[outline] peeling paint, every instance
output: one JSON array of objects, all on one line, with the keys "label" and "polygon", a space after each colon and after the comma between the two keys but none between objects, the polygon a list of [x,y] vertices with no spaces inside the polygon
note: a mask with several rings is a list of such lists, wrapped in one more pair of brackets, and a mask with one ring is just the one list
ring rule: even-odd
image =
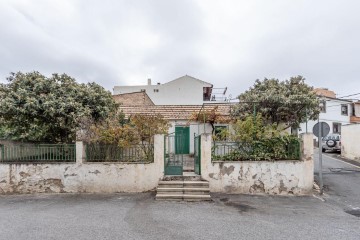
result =
[{"label": "peeling paint", "polygon": [[224,166],[219,166],[220,170],[220,174],[223,175],[228,175],[228,176],[234,171],[235,167],[232,165],[228,167]]},{"label": "peeling paint", "polygon": [[250,192],[253,193],[265,192],[264,183],[262,181],[258,180],[250,187]]},{"label": "peeling paint", "polygon": [[285,193],[287,190],[287,188],[286,188],[283,180],[280,180],[279,193],[280,191],[280,193],[284,191]]},{"label": "peeling paint", "polygon": [[72,177],[79,176],[77,174],[73,173],[71,174],[64,174],[65,179],[67,177]]},{"label": "peeling paint", "polygon": [[22,172],[19,173],[19,175],[23,178],[31,176],[29,173],[26,173],[22,171]]},{"label": "peeling paint", "polygon": [[98,170],[96,170],[94,171],[93,172],[91,171],[88,172],[96,175],[100,173],[102,173]]}]

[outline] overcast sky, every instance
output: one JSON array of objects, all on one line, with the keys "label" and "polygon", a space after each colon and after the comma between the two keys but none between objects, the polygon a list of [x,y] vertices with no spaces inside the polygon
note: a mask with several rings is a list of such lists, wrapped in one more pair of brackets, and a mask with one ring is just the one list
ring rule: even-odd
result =
[{"label": "overcast sky", "polygon": [[89,0],[63,0],[59,1],[31,0],[0,0],[0,82],[6,82],[6,78],[11,72],[36,70],[46,75],[53,73],[66,73],[74,77],[80,82],[94,81],[111,91],[114,85],[130,85],[145,84],[148,77],[152,78],[153,83],[159,82],[164,83],[186,74],[214,84],[215,87],[228,87],[233,97],[248,89],[256,79],[271,78],[287,79],[291,76],[302,75],[307,79],[307,83],[316,87],[327,87],[341,96],[360,92],[360,0],[291,0],[242,0],[196,0],[192,1],[182,0],[105,0],[101,1]]}]

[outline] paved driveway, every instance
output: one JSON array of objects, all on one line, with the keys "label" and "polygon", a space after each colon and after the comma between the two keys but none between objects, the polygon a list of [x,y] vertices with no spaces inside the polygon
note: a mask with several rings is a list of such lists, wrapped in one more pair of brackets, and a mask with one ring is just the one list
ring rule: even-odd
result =
[{"label": "paved driveway", "polygon": [[209,203],[164,202],[154,201],[154,193],[143,193],[139,194],[113,194],[109,195],[79,194],[32,195],[0,196],[0,239],[145,239],[280,239],[360,239],[360,218],[346,213],[336,204],[322,201],[314,197],[277,197],[261,196],[227,195],[213,194],[214,201]]}]

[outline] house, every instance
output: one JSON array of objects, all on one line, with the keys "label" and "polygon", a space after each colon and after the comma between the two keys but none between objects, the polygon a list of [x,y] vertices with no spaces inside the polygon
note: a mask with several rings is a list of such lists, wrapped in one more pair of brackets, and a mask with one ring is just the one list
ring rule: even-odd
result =
[{"label": "house", "polygon": [[119,104],[129,106],[127,105],[138,106],[151,106],[155,105],[151,99],[149,97],[146,92],[131,92],[133,93],[129,93],[113,95],[113,100],[114,98],[115,102]]},{"label": "house", "polygon": [[[174,133],[177,135],[182,135],[182,143],[183,149],[181,152],[185,154],[189,154],[194,153],[194,137],[203,133],[212,133],[213,129],[209,123],[201,121],[189,121],[193,114],[198,114],[205,111],[210,111],[215,109],[217,115],[221,116],[224,119],[230,119],[231,108],[232,104],[228,103],[208,103],[210,104],[196,105],[146,105],[120,105],[120,110],[124,113],[126,118],[136,114],[149,115],[161,114],[171,125],[168,132],[169,134]],[[228,124],[218,123],[214,123],[215,132],[228,127]]]},{"label": "house", "polygon": [[214,88],[212,84],[187,75],[185,75],[169,82],[162,84],[158,83],[155,85],[151,85],[151,79],[148,79],[148,85],[130,86],[115,86],[113,89],[113,94],[115,95],[132,93],[139,92],[145,92],[155,105],[202,105],[203,103],[218,102],[227,102],[228,100],[225,94],[226,94],[227,88]]},{"label": "house", "polygon": [[[155,85],[151,85],[151,79],[148,79],[148,85],[132,86],[115,86],[113,89],[115,101],[120,104],[120,110],[128,117],[135,114],[150,115],[160,114],[170,122],[171,126],[169,130],[169,134],[182,135],[182,139],[183,143],[181,145],[185,148],[181,151],[185,154],[194,153],[193,141],[195,136],[204,133],[212,133],[213,129],[210,124],[201,120],[197,121],[189,121],[192,115],[213,110],[217,114],[223,118],[230,118],[231,103],[229,103],[226,93],[227,88],[213,88],[213,84],[201,80],[187,75],[185,75],[169,82],[162,84],[158,83]],[[214,123],[214,131],[218,132],[222,129],[228,127],[228,124]]]},{"label": "house", "polygon": [[[341,127],[344,125],[350,124],[350,115],[351,111],[352,101],[344,99],[337,98],[335,92],[332,91],[325,88],[319,88],[314,90],[319,99],[320,103],[320,113],[319,118],[321,122],[326,122],[330,126],[330,130],[329,134],[336,133],[341,134]],[[312,132],[314,125],[319,121],[309,121],[300,124],[299,133]]]},{"label": "house", "polygon": [[353,102],[351,105],[351,109],[350,122],[353,123],[360,123],[360,101],[356,101],[358,102]]}]

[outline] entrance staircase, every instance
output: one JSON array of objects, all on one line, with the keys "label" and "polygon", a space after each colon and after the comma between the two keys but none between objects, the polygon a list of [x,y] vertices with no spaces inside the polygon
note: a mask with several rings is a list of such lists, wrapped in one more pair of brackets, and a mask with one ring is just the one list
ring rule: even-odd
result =
[{"label": "entrance staircase", "polygon": [[161,200],[184,201],[211,201],[210,191],[209,186],[209,182],[202,180],[200,176],[196,175],[192,172],[184,172],[184,176],[165,176],[162,181],[159,182],[157,189],[156,200]]}]

